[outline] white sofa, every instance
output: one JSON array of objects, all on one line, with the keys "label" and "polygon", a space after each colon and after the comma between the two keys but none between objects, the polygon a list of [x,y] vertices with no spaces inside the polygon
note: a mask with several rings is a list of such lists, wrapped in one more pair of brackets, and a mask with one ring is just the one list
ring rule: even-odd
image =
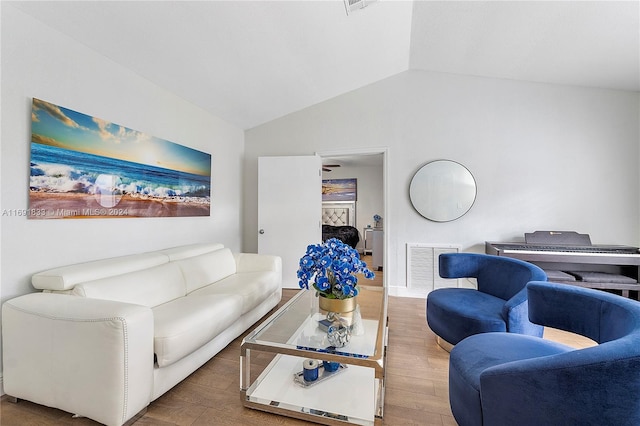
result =
[{"label": "white sofa", "polygon": [[2,324],[4,389],[7,395],[81,415],[108,425],[122,425],[142,411],[153,401],[197,369],[277,305],[281,298],[281,261],[279,257],[254,254],[234,254],[220,244],[197,244],[152,252],[100,260],[53,269],[32,275],[32,285],[44,291],[18,297],[3,303]]}]

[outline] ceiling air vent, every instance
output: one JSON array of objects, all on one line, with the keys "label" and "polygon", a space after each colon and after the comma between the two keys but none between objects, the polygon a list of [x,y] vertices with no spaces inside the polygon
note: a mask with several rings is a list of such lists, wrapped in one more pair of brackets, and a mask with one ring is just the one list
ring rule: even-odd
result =
[{"label": "ceiling air vent", "polygon": [[353,11],[361,9],[365,7],[376,0],[344,0],[345,7],[347,15],[348,15]]}]

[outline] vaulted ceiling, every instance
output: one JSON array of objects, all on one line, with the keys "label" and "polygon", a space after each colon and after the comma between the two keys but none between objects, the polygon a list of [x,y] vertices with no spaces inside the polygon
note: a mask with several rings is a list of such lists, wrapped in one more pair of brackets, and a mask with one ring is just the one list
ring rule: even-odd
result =
[{"label": "vaulted ceiling", "polygon": [[247,129],[410,69],[634,91],[640,91],[640,1],[424,1],[380,0],[371,2],[367,7],[347,14],[342,0],[310,1],[3,1],[3,6],[15,7],[130,70],[227,121]]}]

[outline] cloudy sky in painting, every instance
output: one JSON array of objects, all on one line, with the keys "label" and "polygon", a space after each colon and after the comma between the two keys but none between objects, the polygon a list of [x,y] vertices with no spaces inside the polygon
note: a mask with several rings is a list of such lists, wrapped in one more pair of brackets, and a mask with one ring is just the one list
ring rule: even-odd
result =
[{"label": "cloudy sky in painting", "polygon": [[32,142],[60,147],[67,149],[159,167],[207,176],[211,175],[211,156],[205,153],[97,118],[71,110],[34,98],[32,108]]}]

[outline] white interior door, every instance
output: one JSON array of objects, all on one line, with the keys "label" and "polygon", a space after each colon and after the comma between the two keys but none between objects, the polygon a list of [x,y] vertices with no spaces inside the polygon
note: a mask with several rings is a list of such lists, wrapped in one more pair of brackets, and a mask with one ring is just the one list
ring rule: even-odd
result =
[{"label": "white interior door", "polygon": [[258,253],[263,254],[277,255],[282,258],[283,276],[283,288],[298,288],[297,272],[299,261],[306,251],[307,245],[321,242],[321,160],[319,156],[290,156],[286,157],[258,157]]}]

